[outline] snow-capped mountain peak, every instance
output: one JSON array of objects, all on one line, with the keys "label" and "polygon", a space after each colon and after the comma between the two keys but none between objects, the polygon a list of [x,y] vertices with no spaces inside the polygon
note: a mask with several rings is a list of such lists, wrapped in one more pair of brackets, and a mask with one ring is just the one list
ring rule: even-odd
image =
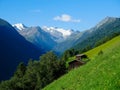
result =
[{"label": "snow-capped mountain peak", "polygon": [[57,28],[56,30],[62,33],[64,37],[69,36],[73,33],[71,30],[66,30],[61,28]]},{"label": "snow-capped mountain peak", "polygon": [[54,40],[57,42],[61,42],[65,40],[66,38],[67,40],[67,36],[68,37],[74,33],[75,32],[69,29],[65,29],[56,27],[51,27],[43,26],[42,29],[43,30],[48,33],[53,37],[53,41]]},{"label": "snow-capped mountain peak", "polygon": [[114,21],[118,18],[110,17],[107,16],[107,17],[97,24],[96,27],[98,28],[105,24],[105,23],[109,23]]},{"label": "snow-capped mountain peak", "polygon": [[27,28],[24,24],[20,23],[16,23],[18,24],[11,25],[16,29],[18,30],[22,30],[26,28]]},{"label": "snow-capped mountain peak", "polygon": [[51,33],[51,34],[55,33],[53,34],[57,33],[55,34],[60,33],[61,35],[61,36],[65,38],[65,37],[69,36],[74,32],[72,30],[68,29],[59,28],[55,27],[50,27],[44,26],[41,28],[47,32]]}]

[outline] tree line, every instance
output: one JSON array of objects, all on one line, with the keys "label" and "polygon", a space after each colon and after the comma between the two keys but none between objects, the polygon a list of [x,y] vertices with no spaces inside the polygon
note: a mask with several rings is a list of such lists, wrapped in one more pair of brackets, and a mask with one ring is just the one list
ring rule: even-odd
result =
[{"label": "tree line", "polygon": [[47,85],[58,78],[62,75],[65,74],[67,69],[66,68],[65,61],[63,60],[59,60],[56,55],[52,52],[49,52],[41,56],[39,60],[29,60],[27,67],[24,63],[20,63],[17,68],[14,74],[9,80],[3,81],[0,83],[0,90],[40,90]]}]

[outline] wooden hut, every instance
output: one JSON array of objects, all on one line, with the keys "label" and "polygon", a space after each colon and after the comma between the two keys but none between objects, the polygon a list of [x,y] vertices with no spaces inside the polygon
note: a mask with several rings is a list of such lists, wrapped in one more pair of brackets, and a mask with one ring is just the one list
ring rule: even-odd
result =
[{"label": "wooden hut", "polygon": [[82,61],[83,58],[87,58],[88,57],[84,54],[79,54],[77,55],[76,56],[76,60],[74,60],[68,63],[69,65],[69,70],[80,66],[86,63]]},{"label": "wooden hut", "polygon": [[79,54],[77,55],[76,56],[77,61],[78,60],[82,60],[83,58],[87,58],[87,55],[83,54]]}]

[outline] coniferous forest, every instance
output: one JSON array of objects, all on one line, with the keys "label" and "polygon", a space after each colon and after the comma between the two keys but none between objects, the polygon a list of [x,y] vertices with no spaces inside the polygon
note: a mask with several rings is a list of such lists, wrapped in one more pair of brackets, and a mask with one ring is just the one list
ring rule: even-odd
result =
[{"label": "coniferous forest", "polygon": [[29,60],[27,67],[24,63],[21,62],[18,66],[13,76],[8,80],[1,82],[0,87],[1,90],[9,90],[7,89],[12,90],[37,90],[41,89],[50,83],[58,78],[62,75],[66,73],[66,68],[65,61],[63,60],[59,60],[56,55],[52,52],[49,52],[45,54],[40,57],[40,60]]}]

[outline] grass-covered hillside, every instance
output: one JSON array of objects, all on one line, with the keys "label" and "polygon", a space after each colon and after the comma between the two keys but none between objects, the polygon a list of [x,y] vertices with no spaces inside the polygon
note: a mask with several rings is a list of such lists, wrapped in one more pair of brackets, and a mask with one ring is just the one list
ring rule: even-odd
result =
[{"label": "grass-covered hillside", "polygon": [[[118,36],[104,44],[94,49],[87,52],[86,53],[91,59],[88,63],[80,67],[70,71],[69,73],[63,76],[46,87],[42,90],[120,90],[120,36]],[[101,49],[103,52],[103,54],[98,55],[98,53]]]},{"label": "grass-covered hillside", "polygon": [[89,58],[93,58],[94,56],[98,55],[99,52],[102,51],[105,53],[106,52],[107,54],[109,50],[120,45],[120,36],[118,36],[114,38],[106,43],[103,44],[89,51],[85,52],[85,53]]}]

